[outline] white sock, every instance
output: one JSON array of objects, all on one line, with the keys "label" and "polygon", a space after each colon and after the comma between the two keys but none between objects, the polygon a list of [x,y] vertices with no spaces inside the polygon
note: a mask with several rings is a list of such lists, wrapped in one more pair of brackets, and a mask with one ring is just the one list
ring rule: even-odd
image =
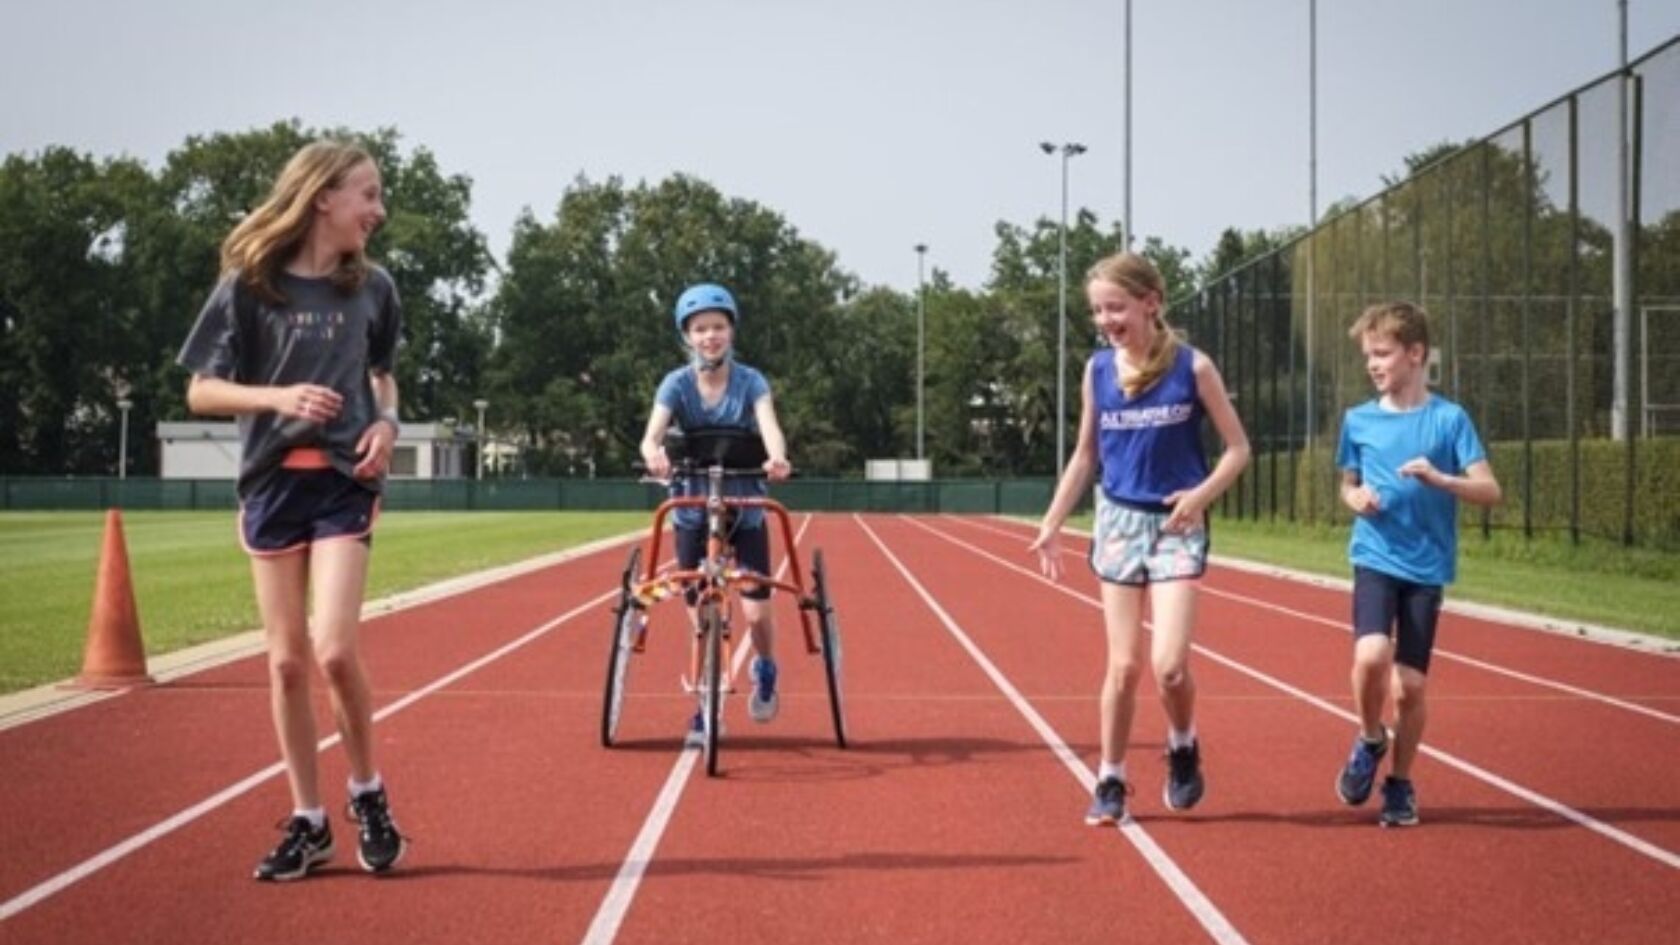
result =
[{"label": "white sock", "polygon": [[1176,749],[1188,747],[1196,741],[1196,729],[1193,721],[1187,729],[1181,732],[1175,729],[1169,728],[1168,739],[1168,749]]},{"label": "white sock", "polygon": [[376,771],[372,778],[366,782],[357,781],[353,776],[348,780],[348,790],[352,798],[380,790],[383,786],[382,778]]},{"label": "white sock", "polygon": [[1101,761],[1097,776],[1099,782],[1112,777],[1125,781],[1125,762],[1113,763],[1106,761]]},{"label": "white sock", "polygon": [[300,817],[307,819],[314,830],[319,830],[325,825],[325,812],[323,807],[318,806],[310,809],[294,809],[292,816],[295,818]]}]

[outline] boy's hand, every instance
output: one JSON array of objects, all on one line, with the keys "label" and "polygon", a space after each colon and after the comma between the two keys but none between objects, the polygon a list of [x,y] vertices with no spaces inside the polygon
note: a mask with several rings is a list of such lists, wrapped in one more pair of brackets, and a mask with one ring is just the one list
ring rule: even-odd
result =
[{"label": "boy's hand", "polygon": [[1439,486],[1442,476],[1426,457],[1418,457],[1408,461],[1399,468],[1398,473],[1405,477],[1413,477],[1428,485]]},{"label": "boy's hand", "polygon": [[1359,485],[1343,489],[1344,501],[1354,513],[1363,516],[1373,515],[1380,511],[1380,501],[1378,495],[1366,485]]},{"label": "boy's hand", "polygon": [[1054,530],[1041,526],[1041,530],[1033,542],[1029,544],[1028,550],[1038,554],[1042,573],[1052,580],[1058,580],[1061,572],[1061,549],[1059,528]]},{"label": "boy's hand", "polygon": [[771,457],[762,465],[770,481],[785,481],[791,473],[791,465],[785,458],[777,457]]}]

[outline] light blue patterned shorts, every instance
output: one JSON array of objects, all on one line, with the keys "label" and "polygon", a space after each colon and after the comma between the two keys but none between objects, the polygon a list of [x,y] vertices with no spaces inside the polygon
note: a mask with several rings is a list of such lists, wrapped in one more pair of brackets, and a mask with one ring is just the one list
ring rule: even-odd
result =
[{"label": "light blue patterned shorts", "polygon": [[1209,544],[1206,526],[1187,532],[1165,532],[1162,528],[1169,513],[1121,504],[1110,499],[1098,488],[1089,565],[1097,576],[1106,582],[1141,586],[1156,582],[1199,578],[1205,570]]}]

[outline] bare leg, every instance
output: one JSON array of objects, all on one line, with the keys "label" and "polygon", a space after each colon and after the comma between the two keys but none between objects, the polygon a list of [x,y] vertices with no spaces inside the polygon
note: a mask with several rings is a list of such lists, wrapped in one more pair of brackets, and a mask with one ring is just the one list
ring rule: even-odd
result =
[{"label": "bare leg", "polygon": [[312,552],[311,575],[315,593],[313,633],[316,659],[328,683],[337,725],[343,740],[352,776],[359,781],[370,781],[377,771],[373,758],[371,690],[359,650],[360,611],[364,597],[369,548],[356,540],[334,540],[317,543]]},{"label": "bare leg", "polygon": [[1413,667],[1396,664],[1393,669],[1393,683],[1396,705],[1395,748],[1391,774],[1397,779],[1409,779],[1410,767],[1417,754],[1427,717],[1427,706],[1425,697],[1427,676]]},{"label": "bare leg", "polygon": [[1107,651],[1107,661],[1101,693],[1100,713],[1102,761],[1117,765],[1124,760],[1135,712],[1136,694],[1142,660],[1142,623],[1143,592],[1141,588],[1104,582],[1101,587]]},{"label": "bare leg", "polygon": [[311,809],[321,806],[318,785],[316,729],[310,695],[311,660],[306,612],[308,552],[272,556],[251,556],[251,563],[255,592],[267,643],[272,715],[296,809]]},{"label": "bare leg", "polygon": [[1188,664],[1195,613],[1197,588],[1195,581],[1181,580],[1153,584],[1150,589],[1154,631],[1151,643],[1152,668],[1167,719],[1174,729],[1182,733],[1193,725],[1196,689]]},{"label": "bare leg", "polygon": [[1389,681],[1393,664],[1393,644],[1385,635],[1373,633],[1357,637],[1351,674],[1354,702],[1360,718],[1361,733],[1368,741],[1377,742],[1385,737],[1382,719],[1389,693]]}]

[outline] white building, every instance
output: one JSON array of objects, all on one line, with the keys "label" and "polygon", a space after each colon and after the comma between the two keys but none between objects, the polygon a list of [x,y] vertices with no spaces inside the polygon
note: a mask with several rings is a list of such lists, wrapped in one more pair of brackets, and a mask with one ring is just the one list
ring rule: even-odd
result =
[{"label": "white building", "polygon": [[[156,425],[160,447],[160,477],[164,479],[237,479],[241,450],[237,424],[229,422],[162,422]],[[464,456],[471,441],[470,431],[462,435],[453,424],[404,423],[393,453],[390,475],[395,478],[432,479],[461,478],[466,474]]]}]

